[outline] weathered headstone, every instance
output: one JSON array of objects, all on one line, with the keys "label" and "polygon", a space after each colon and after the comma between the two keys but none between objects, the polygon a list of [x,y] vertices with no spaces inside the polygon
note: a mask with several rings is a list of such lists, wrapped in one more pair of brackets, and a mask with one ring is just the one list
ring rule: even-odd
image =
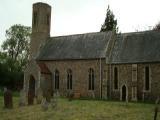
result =
[{"label": "weathered headstone", "polygon": [[42,101],[43,97],[43,93],[41,88],[38,88],[37,91],[37,104],[40,104]]},{"label": "weathered headstone", "polygon": [[57,101],[56,97],[52,97],[51,101],[50,102],[52,108],[55,108],[57,105]]},{"label": "weathered headstone", "polygon": [[56,91],[55,93],[55,97],[59,98],[60,96],[60,95],[59,91]]},{"label": "weathered headstone", "polygon": [[47,90],[46,93],[46,101],[49,102],[50,102],[52,96],[51,95],[51,90]]},{"label": "weathered headstone", "polygon": [[158,105],[160,100],[159,99],[158,97],[155,103],[154,116],[154,120],[157,120],[157,117],[159,109]]},{"label": "weathered headstone", "polygon": [[26,104],[26,95],[24,90],[21,90],[20,92],[19,105],[20,106],[25,106]]},{"label": "weathered headstone", "polygon": [[91,93],[92,98],[95,99],[95,94],[93,90]]},{"label": "weathered headstone", "polygon": [[7,90],[5,87],[4,92],[4,107],[7,108],[13,108],[13,105],[12,94],[10,90]]},{"label": "weathered headstone", "polygon": [[48,109],[49,104],[46,99],[47,98],[43,98],[42,100],[41,107],[43,111],[47,111]]},{"label": "weathered headstone", "polygon": [[35,97],[34,91],[30,90],[28,92],[28,105],[33,105],[34,101],[34,97]]}]

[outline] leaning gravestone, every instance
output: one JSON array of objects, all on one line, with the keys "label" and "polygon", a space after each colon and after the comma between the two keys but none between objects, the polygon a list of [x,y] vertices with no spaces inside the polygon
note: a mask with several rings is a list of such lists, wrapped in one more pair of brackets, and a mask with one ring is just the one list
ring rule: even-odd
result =
[{"label": "leaning gravestone", "polygon": [[26,95],[24,90],[21,90],[20,92],[19,105],[20,106],[25,106],[26,104]]},{"label": "leaning gravestone", "polygon": [[40,104],[42,101],[43,97],[43,93],[41,88],[38,88],[37,91],[37,104]]},{"label": "leaning gravestone", "polygon": [[155,105],[154,116],[154,120],[157,120],[158,110],[159,112],[159,106],[158,105],[160,101],[159,97],[158,97],[155,104],[156,106]]},{"label": "leaning gravestone", "polygon": [[4,92],[4,107],[7,108],[13,108],[13,105],[12,94],[10,90],[5,89]]},{"label": "leaning gravestone", "polygon": [[57,105],[57,99],[53,97],[50,102],[52,108],[55,108]]},{"label": "leaning gravestone", "polygon": [[47,111],[48,109],[49,104],[46,99],[47,98],[43,98],[42,100],[41,107],[43,111]]},{"label": "leaning gravestone", "polygon": [[28,105],[33,105],[34,101],[34,95],[35,97],[34,91],[30,90],[28,92]]}]

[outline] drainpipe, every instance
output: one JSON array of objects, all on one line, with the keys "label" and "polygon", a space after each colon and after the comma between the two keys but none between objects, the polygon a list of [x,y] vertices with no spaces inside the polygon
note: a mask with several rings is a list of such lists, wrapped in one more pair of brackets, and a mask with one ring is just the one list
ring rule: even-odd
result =
[{"label": "drainpipe", "polygon": [[99,65],[100,69],[100,97],[102,100],[102,69],[101,56],[99,62],[100,60],[100,67]]},{"label": "drainpipe", "polygon": [[110,70],[108,71],[110,72],[109,85],[110,85],[109,90],[109,96],[111,99],[111,89],[112,91],[111,87],[112,85],[111,84],[112,76],[112,72],[111,68],[112,70],[111,64],[110,62],[109,67]]}]

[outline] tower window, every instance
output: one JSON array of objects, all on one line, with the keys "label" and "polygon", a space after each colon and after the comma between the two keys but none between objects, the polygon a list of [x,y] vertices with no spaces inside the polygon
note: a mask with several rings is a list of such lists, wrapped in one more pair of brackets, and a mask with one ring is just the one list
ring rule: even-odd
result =
[{"label": "tower window", "polygon": [[94,82],[95,76],[94,75],[94,71],[91,67],[89,70],[89,90],[94,90]]},{"label": "tower window", "polygon": [[147,90],[147,92],[150,88],[150,71],[148,66],[146,67],[145,68],[145,90]]},{"label": "tower window", "polygon": [[34,13],[33,17],[34,15],[33,20],[34,18],[33,22],[35,26],[37,23],[38,17],[37,12],[34,12]]},{"label": "tower window", "polygon": [[46,22],[48,26],[50,22],[50,18],[48,14],[47,16],[47,21]]},{"label": "tower window", "polygon": [[67,89],[71,89],[70,90],[72,89],[72,71],[73,70],[69,69],[67,71]]},{"label": "tower window", "polygon": [[118,89],[118,70],[116,66],[114,69],[114,89]]},{"label": "tower window", "polygon": [[55,80],[55,89],[59,89],[59,71],[57,70],[55,70],[55,78],[54,76]]}]

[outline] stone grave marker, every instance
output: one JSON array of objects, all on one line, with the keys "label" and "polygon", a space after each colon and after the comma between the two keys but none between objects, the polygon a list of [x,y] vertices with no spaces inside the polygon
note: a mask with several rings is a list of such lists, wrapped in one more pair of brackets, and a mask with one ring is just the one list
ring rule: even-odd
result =
[{"label": "stone grave marker", "polygon": [[26,104],[26,95],[24,90],[21,90],[20,92],[19,105],[20,106],[25,106]]},{"label": "stone grave marker", "polygon": [[57,105],[57,99],[53,98],[52,98],[50,102],[52,108],[55,108]]},{"label": "stone grave marker", "polygon": [[12,95],[11,91],[6,88],[4,90],[4,108],[13,108],[13,104]]},{"label": "stone grave marker", "polygon": [[91,93],[92,98],[95,99],[95,94],[93,90]]},{"label": "stone grave marker", "polygon": [[46,92],[46,101],[49,102],[50,102],[52,95],[51,97],[51,92],[52,91],[48,90]]},{"label": "stone grave marker", "polygon": [[41,107],[43,111],[47,111],[48,109],[49,104],[46,99],[47,98],[43,98],[41,103]]},{"label": "stone grave marker", "polygon": [[157,116],[159,111],[159,106],[158,105],[160,101],[159,97],[158,97],[155,103],[154,116],[154,120],[157,120]]},{"label": "stone grave marker", "polygon": [[51,97],[51,101],[50,104],[51,102],[51,107],[54,108],[58,105],[57,104],[58,94],[56,93],[54,93],[52,99]]}]

